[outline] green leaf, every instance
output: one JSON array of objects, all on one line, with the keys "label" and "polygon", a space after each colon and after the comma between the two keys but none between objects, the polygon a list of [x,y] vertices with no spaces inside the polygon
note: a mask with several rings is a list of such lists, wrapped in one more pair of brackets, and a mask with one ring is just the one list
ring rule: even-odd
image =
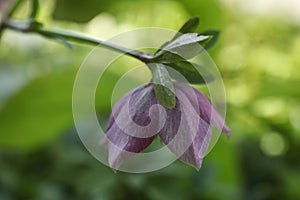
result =
[{"label": "green leaf", "polygon": [[31,6],[32,12],[31,10],[30,18],[35,19],[39,11],[39,0],[31,0]]},{"label": "green leaf", "polygon": [[[203,66],[201,66],[197,64],[185,61],[180,61],[182,62],[172,63],[168,63],[164,64],[174,69],[179,73],[185,77],[189,83],[194,84],[206,84],[213,81],[215,79],[211,71]],[[176,73],[172,73],[172,71],[168,69],[170,75],[173,79],[181,81],[180,80],[181,78]],[[199,68],[199,72],[198,70]]]},{"label": "green leaf", "polygon": [[175,36],[173,37],[171,41],[168,41],[163,44],[157,51],[156,53],[157,53],[161,50],[172,41],[174,40],[183,34],[187,33],[191,33],[192,32],[196,29],[199,24],[199,17],[193,17],[191,18],[186,22],[185,23],[179,30]]},{"label": "green leaf", "polygon": [[164,106],[168,108],[172,108],[174,107],[176,103],[175,92],[173,84],[171,80],[171,78],[166,68],[163,64],[152,63],[148,64],[153,76],[153,80],[152,81],[154,85],[154,88],[156,96],[159,102]]},{"label": "green leaf", "polygon": [[77,22],[87,22],[97,15],[98,14],[106,10],[110,2],[111,1],[95,0],[87,0],[83,1],[79,0],[56,0],[54,9],[53,14],[52,13],[54,19],[59,20],[65,20]]},{"label": "green leaf", "polygon": [[155,54],[153,61],[159,63],[164,62],[168,62],[172,63],[192,58],[200,53],[203,49],[201,45],[200,44],[211,38],[210,37],[210,36],[203,35],[199,35],[196,33],[187,33],[180,36],[166,45],[162,50]]},{"label": "green leaf", "polygon": [[199,17],[193,17],[191,18],[186,22],[185,23],[179,30],[177,34],[175,35],[171,41],[172,41],[177,38],[183,34],[188,33],[192,33],[196,29],[199,24]]},{"label": "green leaf", "polygon": [[161,63],[162,62],[177,62],[186,60],[194,57],[199,54],[205,49],[209,49],[214,45],[218,38],[220,32],[213,30],[208,30],[203,32],[199,34],[195,33],[190,33],[195,30],[199,24],[199,17],[193,17],[186,22],[180,29],[176,35],[172,39],[172,40],[165,43],[156,51],[154,60],[152,61]]},{"label": "green leaf", "polygon": [[217,41],[219,37],[220,32],[215,30],[207,30],[203,32],[198,35],[210,35],[210,39],[206,41],[204,41],[206,42],[202,44],[203,46],[206,50],[211,48]]},{"label": "green leaf", "polygon": [[170,50],[172,50],[176,52],[177,49],[184,46],[194,44],[196,44],[203,41],[207,40],[210,37],[205,35],[200,35],[196,33],[187,33],[180,36],[174,40],[169,43],[169,44],[165,46],[164,50],[172,51]]},{"label": "green leaf", "polygon": [[[38,148],[52,141],[71,127],[73,126],[72,107],[72,94],[73,86],[77,70],[72,69],[56,73],[49,74],[49,75],[32,81],[7,102],[0,111],[0,146],[18,149],[28,151]],[[101,101],[95,101],[96,105],[96,109],[102,113],[109,113],[111,104],[109,96],[110,97],[113,90],[114,83],[119,79],[119,78],[111,72],[102,77],[100,84],[106,87],[100,87],[97,99],[101,99]]]}]

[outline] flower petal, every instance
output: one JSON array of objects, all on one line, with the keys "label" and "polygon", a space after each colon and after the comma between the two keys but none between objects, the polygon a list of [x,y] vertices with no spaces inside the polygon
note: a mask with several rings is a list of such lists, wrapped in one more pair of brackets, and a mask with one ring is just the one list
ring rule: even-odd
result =
[{"label": "flower petal", "polygon": [[[191,97],[188,98],[183,92],[175,87],[176,94],[177,98],[176,105],[173,109],[167,109],[167,122],[163,128],[159,133],[159,135],[162,140],[175,155],[179,157],[180,160],[193,166],[197,169],[200,168],[211,138],[211,133],[209,124],[199,117],[199,115],[194,106],[191,104],[190,99]],[[190,87],[185,89],[192,91],[193,89]],[[192,97],[196,99],[195,93]]]},{"label": "flower petal", "polygon": [[204,121],[200,119],[197,133],[193,141],[193,142],[188,149],[180,158],[180,160],[193,166],[198,170],[199,170],[202,164],[202,161],[205,156],[210,142],[211,136],[211,130],[208,124]]},{"label": "flower petal", "polygon": [[[222,117],[216,110],[210,102],[205,95],[204,95],[199,91],[197,89],[193,88],[193,92],[190,92],[192,91],[187,89],[191,87],[189,85],[182,83],[175,83],[175,87],[185,93],[186,95],[194,106],[198,106],[198,110],[201,118],[207,122],[208,124],[212,124],[213,125],[221,131],[226,133],[229,137],[231,133],[231,131],[227,126],[223,118]],[[190,98],[195,94],[197,98]]]},{"label": "flower petal", "polygon": [[106,143],[108,147],[108,160],[110,167],[117,170],[123,161],[123,160],[136,154],[140,152],[146,148],[151,144],[155,137],[156,136],[154,136],[147,138],[139,138],[130,136],[126,134],[114,124],[109,131],[106,132]]},{"label": "flower petal", "polygon": [[[112,168],[117,169],[125,158],[132,156],[136,153],[139,153],[150,145],[154,139],[157,132],[156,128],[159,121],[160,110],[150,108],[157,103],[152,85],[150,84],[138,88],[133,91],[126,94],[114,107],[108,122],[108,127],[105,134],[105,142],[108,147],[109,164]],[[152,116],[158,116],[155,118]]]},{"label": "flower petal", "polygon": [[131,92],[126,93],[114,106],[108,120],[107,124],[106,131],[113,125],[114,121],[114,117],[118,116],[119,112],[120,114],[121,109],[123,106],[123,104],[129,100],[131,95],[132,95],[133,91],[129,91]]}]

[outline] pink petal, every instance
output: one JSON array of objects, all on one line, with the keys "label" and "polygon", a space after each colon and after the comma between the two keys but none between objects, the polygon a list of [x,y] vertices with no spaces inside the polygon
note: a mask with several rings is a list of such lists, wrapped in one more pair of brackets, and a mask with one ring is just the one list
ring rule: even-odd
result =
[{"label": "pink petal", "polygon": [[[191,87],[189,85],[182,83],[175,83],[175,86],[183,92],[184,92],[194,106],[198,106],[198,110],[200,114],[200,117],[208,123],[213,125],[220,130],[230,136],[231,132],[231,131],[227,126],[223,118],[216,110],[210,102],[205,95],[204,95],[199,91],[197,89],[193,88],[193,92],[190,92],[192,91],[187,89]],[[196,95],[197,99],[189,97]]]},{"label": "pink petal", "polygon": [[[151,84],[149,84],[138,88],[128,93],[122,98],[118,101],[114,107],[108,122],[108,127],[105,134],[105,142],[108,146],[108,150],[109,164],[112,168],[117,169],[123,161],[124,159],[134,155],[142,151],[150,145],[154,139],[157,132],[156,128],[158,123],[158,118],[153,119],[153,113],[150,112],[152,106],[156,104],[156,98]],[[142,137],[135,137],[135,134],[139,135]],[[154,112],[155,116],[160,113]],[[150,123],[152,118],[154,122]],[[148,124],[151,127],[147,127]],[[131,132],[136,132],[134,134]]]},{"label": "pink petal", "polygon": [[[197,99],[195,94],[190,97],[187,97],[184,92],[179,89],[175,86],[175,90],[177,98],[176,106],[172,109],[167,109],[167,122],[163,128],[159,133],[162,140],[175,155],[179,157],[179,159],[186,163],[191,165],[198,169],[200,168],[211,138],[211,133],[209,124],[205,120],[201,119],[197,111],[198,107],[196,109],[189,100],[192,98]],[[193,92],[193,90],[190,86],[189,88],[184,88],[186,89]]]}]

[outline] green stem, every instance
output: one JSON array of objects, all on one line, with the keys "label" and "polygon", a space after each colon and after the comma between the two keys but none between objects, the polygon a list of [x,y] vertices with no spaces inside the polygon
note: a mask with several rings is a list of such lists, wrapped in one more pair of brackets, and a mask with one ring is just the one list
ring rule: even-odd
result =
[{"label": "green stem", "polygon": [[35,19],[39,11],[39,0],[33,0],[31,1],[32,7],[31,5],[32,9],[30,16],[31,19]]},{"label": "green stem", "polygon": [[15,12],[19,6],[22,2],[24,0],[15,0],[15,1],[11,6],[7,14],[7,17],[11,17]]},{"label": "green stem", "polygon": [[89,36],[79,33],[65,30],[61,29],[53,30],[55,29],[46,29],[40,24],[31,20],[15,20],[7,19],[2,24],[3,28],[9,29],[20,32],[27,33],[34,33],[53,39],[61,39],[93,45],[98,45],[117,51],[138,59],[144,63],[150,62],[154,55],[130,49],[112,42],[97,38]]}]

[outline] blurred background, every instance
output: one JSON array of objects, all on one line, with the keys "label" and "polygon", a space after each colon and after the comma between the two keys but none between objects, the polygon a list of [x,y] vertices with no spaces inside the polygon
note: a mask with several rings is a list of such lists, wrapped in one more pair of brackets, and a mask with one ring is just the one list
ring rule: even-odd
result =
[{"label": "blurred background", "polygon": [[[78,68],[93,47],[80,44],[75,45],[71,50],[58,43],[35,35],[18,33],[7,30],[3,33],[0,44],[0,200],[29,199],[55,200],[70,199],[103,199],[112,200],[135,199],[173,200],[190,199],[217,200],[232,199],[256,200],[279,199],[300,200],[300,89],[300,2],[296,0],[255,0],[251,1],[233,0],[164,0],[160,1],[132,0],[83,0],[41,0],[41,8],[38,20],[44,22],[47,27],[60,27],[107,39],[119,33],[141,27],[163,27],[177,30],[190,16],[199,16],[201,21],[198,31],[209,29],[219,29],[222,33],[217,43],[209,52],[222,74],[226,89],[228,107],[226,120],[233,133],[230,140],[223,134],[215,147],[205,159],[200,172],[178,161],[168,167],[158,171],[145,174],[116,173],[93,158],[86,150],[80,141],[73,124],[71,103],[73,82]],[[112,70],[107,75],[106,85],[110,88],[122,73]],[[23,18],[29,13],[30,7],[29,1],[25,1],[16,14],[16,18]],[[108,102],[100,105],[96,101],[98,114],[108,116],[111,108]],[[119,67],[130,68],[129,64],[125,62]],[[109,102],[109,88],[104,95]]]}]

